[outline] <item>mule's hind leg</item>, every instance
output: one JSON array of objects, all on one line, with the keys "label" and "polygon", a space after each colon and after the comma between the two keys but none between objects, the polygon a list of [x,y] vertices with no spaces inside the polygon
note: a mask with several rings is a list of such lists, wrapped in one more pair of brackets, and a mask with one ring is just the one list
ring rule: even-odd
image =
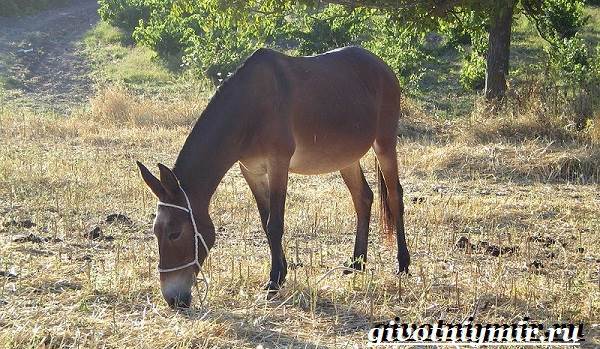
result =
[{"label": "mule's hind leg", "polygon": [[[357,217],[357,223],[355,243],[352,261],[348,266],[357,270],[364,270],[367,255],[368,241],[368,235],[371,212],[371,208],[373,200],[373,193],[368,184],[365,178],[359,161],[339,171],[350,192],[353,202]],[[345,275],[351,271],[344,271]]]},{"label": "mule's hind leg", "polygon": [[[396,149],[396,134],[392,136],[376,140],[373,147],[378,161],[385,185],[382,185],[382,190],[386,190],[387,194],[386,202],[381,203],[386,205],[393,219],[395,227],[398,252],[397,253],[398,266],[397,273],[408,272],[408,268],[410,263],[410,257],[406,242],[404,224],[404,216],[403,189],[399,182]],[[381,192],[380,195],[385,195]]]}]

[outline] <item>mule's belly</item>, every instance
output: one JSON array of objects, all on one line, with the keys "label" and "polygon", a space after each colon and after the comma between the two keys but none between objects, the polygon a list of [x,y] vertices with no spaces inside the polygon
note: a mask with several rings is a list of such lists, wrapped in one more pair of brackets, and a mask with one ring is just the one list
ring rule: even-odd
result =
[{"label": "mule's belly", "polygon": [[365,146],[352,152],[316,152],[311,150],[301,149],[297,149],[291,159],[290,166],[290,172],[307,175],[311,175],[328,173],[338,171],[348,166],[357,161],[369,151],[369,146]]},{"label": "mule's belly", "polygon": [[[285,120],[290,122],[295,148],[290,163],[290,172],[305,174],[321,174],[340,170],[359,160],[373,145],[378,124],[378,118],[381,108],[381,102],[377,90],[379,83],[378,78],[370,79],[379,73],[369,67],[366,72],[359,72],[358,66],[369,65],[373,62],[364,62],[360,59],[336,58],[334,54],[317,57],[303,65],[292,73],[294,84],[290,89],[289,104],[285,105],[290,117]],[[368,76],[370,80],[365,80],[364,75]]]},{"label": "mule's belly", "polygon": [[375,125],[372,118],[364,116],[357,118],[344,118],[335,123],[326,125],[319,123],[302,123],[302,130],[294,129],[295,150],[290,162],[290,172],[309,175],[327,173],[337,171],[346,167],[357,161],[366,154],[374,142],[375,134]]}]

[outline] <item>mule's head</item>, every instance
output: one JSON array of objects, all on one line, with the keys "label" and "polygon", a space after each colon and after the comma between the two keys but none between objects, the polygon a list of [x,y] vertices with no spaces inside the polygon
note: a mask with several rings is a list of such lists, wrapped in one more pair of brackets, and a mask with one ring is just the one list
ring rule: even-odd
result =
[{"label": "mule's head", "polygon": [[[158,242],[159,254],[159,270],[166,270],[179,267],[195,261],[196,237],[189,212],[173,207],[159,205],[153,225],[153,230]],[[160,281],[162,294],[170,307],[189,307],[191,300],[191,290],[199,270],[197,265],[191,265],[184,268],[166,272],[160,271]],[[164,165],[158,164],[160,172],[160,179],[156,178],[142,163],[137,162],[142,178],[160,202],[175,205],[186,208],[187,204],[184,194],[174,173]],[[201,264],[207,256],[207,252],[202,243],[198,240],[198,262]]]}]

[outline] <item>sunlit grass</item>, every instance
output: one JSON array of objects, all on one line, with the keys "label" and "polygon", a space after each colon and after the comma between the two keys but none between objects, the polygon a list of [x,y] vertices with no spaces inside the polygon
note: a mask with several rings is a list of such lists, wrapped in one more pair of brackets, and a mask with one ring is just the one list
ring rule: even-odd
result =
[{"label": "sunlit grass", "polygon": [[84,37],[82,45],[84,50],[94,65],[93,77],[98,84],[111,86],[118,84],[146,92],[153,92],[158,93],[171,90],[186,91],[193,82],[188,81],[183,82],[180,76],[166,67],[151,49],[141,46],[130,46],[133,44],[127,41],[127,36],[119,29],[101,21],[92,28]]},{"label": "sunlit grass", "polygon": [[[150,225],[156,202],[139,177],[133,160],[172,164],[190,128],[179,116],[146,122],[135,117],[112,122],[94,111],[65,116],[45,116],[5,108],[0,118],[0,270],[14,272],[17,276],[0,278],[0,344],[8,348],[36,347],[43,342],[48,347],[257,347],[348,347],[365,344],[368,327],[397,315],[406,322],[458,321],[473,313],[479,322],[511,322],[526,315],[537,321],[582,321],[587,324],[599,322],[600,294],[597,265],[600,227],[597,176],[583,184],[571,184],[559,173],[546,182],[547,162],[538,154],[545,141],[505,142],[500,138],[483,144],[427,132],[441,126],[424,119],[403,120],[403,130],[421,126],[420,137],[405,137],[398,149],[405,192],[407,233],[413,260],[410,276],[393,276],[395,250],[381,240],[374,214],[370,239],[368,272],[349,277],[334,271],[319,282],[321,277],[351,256],[354,236],[354,214],[349,194],[338,174],[309,177],[291,174],[287,204],[285,246],[289,261],[302,266],[289,271],[287,285],[276,300],[265,303],[261,289],[269,273],[269,253],[253,199],[236,166],[226,175],[212,202],[211,213],[218,230],[217,244],[205,269],[212,282],[207,303],[180,313],[168,309],[160,294],[156,269],[157,249]],[[460,236],[505,247],[517,247],[516,253],[498,256],[454,246]],[[63,241],[41,243],[13,242],[16,234],[30,233]],[[374,158],[371,153],[362,161],[368,181],[375,190]],[[114,241],[89,241],[83,234],[97,226]],[[106,223],[106,215],[119,212],[129,216],[134,224]],[[37,225],[26,230],[7,222],[30,219]],[[552,237],[557,243],[544,245],[533,237]],[[160,101],[142,103],[161,109]],[[128,101],[128,108],[140,108],[137,102]],[[542,263],[541,269],[530,266],[536,260]]]},{"label": "sunlit grass", "polygon": [[[128,47],[118,29],[100,22],[84,40],[85,50],[95,63],[94,72],[99,91],[84,108],[69,115],[35,113],[13,104],[0,105],[0,271],[5,273],[0,278],[0,348],[114,348],[267,347],[362,347],[369,327],[399,315],[403,322],[432,323],[440,319],[454,323],[474,314],[476,322],[511,323],[527,315],[537,322],[585,322],[588,345],[600,345],[597,333],[589,326],[600,323],[600,235],[598,126],[577,133],[559,116],[547,115],[541,120],[533,107],[521,113],[495,115],[476,109],[471,117],[447,122],[427,115],[408,101],[397,153],[405,192],[407,236],[412,256],[411,276],[395,277],[395,248],[384,243],[379,233],[375,206],[371,223],[368,271],[348,277],[331,270],[352,256],[355,216],[349,194],[338,174],[308,177],[291,174],[288,193],[284,247],[291,266],[286,286],[273,302],[265,302],[262,288],[269,274],[269,251],[252,196],[236,165],[225,176],[212,202],[211,213],[217,229],[217,243],[205,268],[211,284],[206,305],[195,302],[190,311],[178,312],[168,309],[159,292],[156,242],[150,229],[156,201],[139,177],[134,161],[171,164],[212,91],[208,84],[169,72],[148,49]],[[458,238],[516,248],[516,252],[494,257],[480,249],[462,249],[455,246]],[[375,159],[370,152],[362,161],[368,182],[376,192]],[[88,241],[83,235],[97,226],[113,240]],[[13,241],[17,235],[33,233],[50,241],[38,243]],[[123,212],[133,224],[107,223],[107,215]],[[33,228],[19,227],[19,222],[29,220],[36,224]]]}]

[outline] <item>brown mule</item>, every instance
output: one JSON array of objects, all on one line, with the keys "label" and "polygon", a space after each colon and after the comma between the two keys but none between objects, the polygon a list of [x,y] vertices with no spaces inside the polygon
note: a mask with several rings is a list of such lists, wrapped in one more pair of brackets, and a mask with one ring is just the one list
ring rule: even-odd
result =
[{"label": "brown mule", "polygon": [[[378,162],[383,231],[389,235],[395,230],[398,249],[398,272],[407,272],[410,259],[405,239],[403,193],[398,177],[396,146],[401,93],[397,78],[389,67],[377,56],[360,47],[347,47],[308,57],[291,57],[269,49],[259,49],[218,89],[187,138],[172,170],[159,164],[160,180],[153,176],[144,165],[138,162],[143,179],[164,205],[159,206],[153,229],[158,239],[160,260],[161,276],[161,291],[170,306],[190,306],[192,285],[201,265],[215,241],[215,230],[208,212],[209,201],[226,172],[237,162],[255,198],[271,252],[271,272],[266,289],[273,293],[285,282],[287,264],[282,245],[284,226],[284,210],[289,172],[311,175],[339,171],[350,191],[358,219],[352,266],[362,271],[367,256],[368,232],[373,194],[366,181],[358,160],[373,146]],[[195,228],[186,209],[186,193],[193,212],[194,222],[206,248],[195,239]]]}]

